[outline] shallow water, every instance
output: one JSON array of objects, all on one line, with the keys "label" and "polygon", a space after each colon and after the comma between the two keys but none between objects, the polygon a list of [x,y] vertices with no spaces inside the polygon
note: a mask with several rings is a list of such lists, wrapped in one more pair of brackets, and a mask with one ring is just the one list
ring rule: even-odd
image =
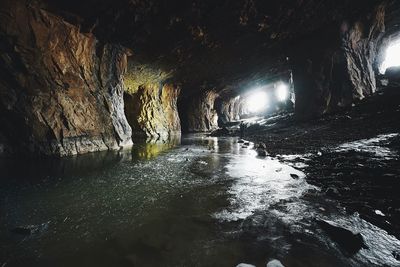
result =
[{"label": "shallow water", "polygon": [[[329,199],[317,188],[307,183],[305,174],[291,166],[274,158],[257,158],[254,150],[238,144],[236,138],[220,138],[192,135],[170,143],[139,145],[128,151],[89,154],[73,158],[53,160],[1,160],[0,213],[0,266],[235,266],[242,262],[264,267],[270,259],[278,259],[286,266],[399,266],[400,262],[393,256],[400,251],[400,241],[382,230],[359,218],[358,214],[349,214],[334,201]],[[323,219],[363,235],[369,249],[362,249],[354,256],[346,256],[316,223],[316,219]],[[31,230],[31,235],[23,235],[11,231],[18,227]]]}]

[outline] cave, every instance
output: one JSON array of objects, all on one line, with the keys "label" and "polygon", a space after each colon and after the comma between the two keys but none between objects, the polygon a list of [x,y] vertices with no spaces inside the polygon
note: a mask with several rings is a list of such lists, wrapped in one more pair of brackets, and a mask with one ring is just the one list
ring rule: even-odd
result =
[{"label": "cave", "polygon": [[400,31],[400,2],[395,0],[185,0],[85,0],[0,0],[0,266],[186,266],[273,267],[400,266]]}]

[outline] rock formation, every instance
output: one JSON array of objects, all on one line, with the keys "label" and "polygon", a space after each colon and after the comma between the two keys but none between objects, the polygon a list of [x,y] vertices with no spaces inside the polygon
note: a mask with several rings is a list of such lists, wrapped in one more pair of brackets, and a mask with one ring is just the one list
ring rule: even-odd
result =
[{"label": "rock formation", "polygon": [[312,34],[318,36],[318,40],[311,38],[305,38],[294,51],[292,56],[293,74],[296,96],[295,113],[300,118],[306,118],[318,116],[324,113],[335,110],[339,107],[348,106],[354,102],[372,94],[376,91],[375,68],[378,51],[377,45],[384,31],[385,6],[381,5],[374,9],[368,16],[364,15],[351,23],[347,21],[343,22],[341,26],[335,25],[331,28],[323,29]]},{"label": "rock formation", "polygon": [[217,112],[214,106],[215,101],[218,96],[214,91],[206,91],[192,97],[182,104],[180,108],[183,112],[180,112],[182,122],[183,130],[187,132],[203,132],[210,131],[214,130],[218,128],[218,117]]},{"label": "rock formation", "polygon": [[117,149],[131,144],[131,129],[124,115],[123,93],[124,89],[123,78],[127,63],[126,49],[118,45],[100,44],[92,34],[84,34],[76,27],[41,9],[21,1],[1,1],[0,31],[1,49],[0,62],[0,121],[5,151],[22,153],[29,152],[42,154],[63,156],[109,149]]},{"label": "rock formation", "polygon": [[139,87],[135,93],[126,93],[124,98],[125,102],[125,112],[128,120],[132,128],[134,137],[159,140],[164,140],[176,135],[180,135],[181,129],[177,106],[177,100],[180,89],[172,85],[167,84],[163,85],[143,85]]},{"label": "rock formation", "polygon": [[236,121],[240,120],[240,115],[243,114],[243,104],[244,106],[243,100],[239,97],[233,97],[235,98],[230,98],[226,100],[221,98],[217,98],[216,102],[216,108],[215,106],[218,116],[218,125],[221,126],[229,122]]},{"label": "rock formation", "polygon": [[[397,33],[398,15],[395,1],[357,0],[328,0],[323,3],[314,0],[294,1],[239,1],[233,5],[227,0],[217,4],[213,1],[195,1],[190,4],[183,4],[179,1],[129,0],[114,1],[42,0],[5,0],[1,2],[0,31],[0,152],[31,152],[49,155],[69,155],[123,147],[131,144],[132,137],[163,139],[180,133],[181,125],[184,132],[211,131],[223,124],[237,119],[243,111],[242,102],[234,97],[243,95],[255,85],[268,85],[286,79],[289,72],[296,96],[295,113],[297,118],[306,120],[353,104],[376,91],[375,75],[382,52],[382,38],[386,41]],[[389,23],[389,36],[385,32],[385,22]],[[282,109],[267,109],[268,114]]]},{"label": "rock formation", "polygon": [[375,9],[370,16],[361,18],[352,24],[345,22],[342,26],[342,41],[347,63],[347,68],[353,87],[353,97],[356,99],[361,99],[376,92],[376,83],[375,76],[378,72],[375,66],[375,62],[378,52],[378,44],[385,30],[385,5],[382,4]]},{"label": "rock formation", "polygon": [[166,82],[171,74],[158,68],[135,61],[134,56],[128,60],[128,69],[124,79],[126,90],[124,98],[125,102],[125,113],[133,131],[133,137],[141,139],[161,140],[165,140],[181,133],[181,129],[177,106],[177,102],[180,91],[180,86]]}]

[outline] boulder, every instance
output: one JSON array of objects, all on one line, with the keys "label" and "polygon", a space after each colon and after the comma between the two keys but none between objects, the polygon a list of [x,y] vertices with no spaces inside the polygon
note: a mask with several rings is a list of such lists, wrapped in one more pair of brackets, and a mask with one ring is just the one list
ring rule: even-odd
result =
[{"label": "boulder", "polygon": [[241,263],[236,266],[237,267],[256,267],[254,265],[245,263]]},{"label": "boulder", "polygon": [[257,148],[256,151],[258,156],[261,157],[266,157],[267,155],[267,154],[266,150],[261,148]]},{"label": "boulder", "polygon": [[274,259],[270,261],[269,261],[266,266],[267,267],[286,267],[278,260]]},{"label": "boulder", "polygon": [[342,227],[336,226],[331,223],[324,220],[317,220],[317,224],[326,232],[331,239],[339,245],[339,247],[343,253],[349,256],[353,255],[363,248],[368,248],[365,243],[363,237],[360,233],[356,233],[356,234],[349,230]]}]

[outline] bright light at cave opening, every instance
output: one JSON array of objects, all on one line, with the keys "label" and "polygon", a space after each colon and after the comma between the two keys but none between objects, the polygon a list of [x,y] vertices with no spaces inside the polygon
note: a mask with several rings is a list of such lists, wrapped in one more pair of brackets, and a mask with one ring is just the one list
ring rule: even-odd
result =
[{"label": "bright light at cave opening", "polygon": [[287,100],[289,93],[288,87],[287,85],[282,83],[283,84],[278,85],[276,91],[276,96],[278,100],[279,101],[283,102],[283,101]]},{"label": "bright light at cave opening", "polygon": [[384,74],[387,68],[393,67],[400,66],[400,39],[399,39],[389,46],[386,51],[385,59],[381,65],[380,68],[380,73],[383,74]]},{"label": "bright light at cave opening", "polygon": [[249,112],[254,113],[262,111],[266,109],[268,104],[268,96],[266,92],[260,91],[252,94],[248,97],[246,102],[247,106]]}]

